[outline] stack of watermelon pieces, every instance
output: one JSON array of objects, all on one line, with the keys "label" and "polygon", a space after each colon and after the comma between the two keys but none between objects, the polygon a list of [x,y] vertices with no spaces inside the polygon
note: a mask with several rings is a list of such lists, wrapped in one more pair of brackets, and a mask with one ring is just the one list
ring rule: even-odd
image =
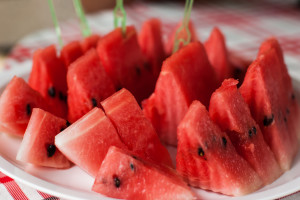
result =
[{"label": "stack of watermelon pieces", "polygon": [[[239,58],[228,50],[224,36],[218,28],[214,28],[208,39],[202,44],[198,39],[191,21],[189,25],[192,35],[192,41],[171,55],[176,29],[171,34],[168,41],[164,44],[160,19],[150,19],[144,23],[139,34],[133,26],[127,26],[125,34],[120,27],[103,36],[93,35],[82,41],[74,41],[64,46],[58,56],[54,45],[38,50],[33,56],[33,64],[28,83],[21,78],[14,77],[7,86],[0,98],[0,131],[18,136],[23,138],[16,160],[36,166],[59,168],[70,168],[74,163],[95,179],[92,190],[113,198],[138,199],[199,199],[191,190],[190,186],[234,196],[245,195],[271,183],[292,167],[294,159],[299,149],[300,134],[299,127],[300,114],[292,82],[287,70],[280,45],[275,38],[271,38],[262,43],[256,59],[251,63]],[[163,144],[177,147],[176,170],[167,149]],[[185,32],[178,34],[185,38]]]}]

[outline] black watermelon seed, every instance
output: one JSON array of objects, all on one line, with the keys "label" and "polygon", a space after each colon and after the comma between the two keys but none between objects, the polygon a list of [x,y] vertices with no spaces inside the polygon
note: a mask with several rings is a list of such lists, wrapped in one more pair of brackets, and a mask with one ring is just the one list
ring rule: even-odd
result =
[{"label": "black watermelon seed", "polygon": [[26,112],[28,116],[31,115],[31,111],[32,112],[30,104],[27,104],[26,107]]},{"label": "black watermelon seed", "polygon": [[116,176],[114,176],[113,179],[115,187],[119,188],[120,187],[121,183],[118,177]]},{"label": "black watermelon seed", "polygon": [[256,135],[257,131],[256,127],[253,126],[252,128],[252,132]]},{"label": "black watermelon seed", "polygon": [[139,67],[135,67],[136,73],[139,77],[141,74],[141,69]]},{"label": "black watermelon seed", "polygon": [[48,93],[50,97],[54,98],[56,94],[56,91],[54,87],[51,87],[48,89]]},{"label": "black watermelon seed", "polygon": [[51,144],[47,146],[47,155],[48,157],[52,157],[55,153],[56,149],[56,146],[52,144]]},{"label": "black watermelon seed", "polygon": [[285,116],[284,118],[284,122],[287,122],[287,118]]},{"label": "black watermelon seed", "polygon": [[67,100],[67,96],[65,95],[61,92],[59,92],[59,99],[66,102]]},{"label": "black watermelon seed", "polygon": [[151,68],[150,63],[146,62],[144,63],[144,67],[147,71],[151,71]]},{"label": "black watermelon seed", "polygon": [[287,107],[286,112],[288,115],[290,112],[290,111]]},{"label": "black watermelon seed", "polygon": [[248,132],[249,137],[250,137],[251,139],[253,134],[251,128]]},{"label": "black watermelon seed", "polygon": [[200,146],[198,149],[198,155],[202,157],[204,156],[204,152],[202,148]]},{"label": "black watermelon seed", "polygon": [[97,107],[97,102],[95,98],[93,98],[91,99],[93,107]]},{"label": "black watermelon seed", "polygon": [[130,167],[133,172],[134,170],[134,166],[131,162],[130,164]]},{"label": "black watermelon seed", "polygon": [[227,139],[224,137],[222,137],[222,141],[225,148],[227,144]]},{"label": "black watermelon seed", "polygon": [[293,93],[291,97],[292,97],[293,101],[295,98],[295,94]]},{"label": "black watermelon seed", "polygon": [[134,155],[132,155],[133,158],[137,160],[139,159]]},{"label": "black watermelon seed", "polygon": [[64,129],[65,131],[65,127],[62,127],[60,130],[61,133]]},{"label": "black watermelon seed", "polygon": [[71,125],[71,124],[67,119],[66,124],[67,127]]},{"label": "black watermelon seed", "polygon": [[269,126],[271,123],[272,125],[272,123],[274,119],[274,115],[272,113],[272,115],[269,119],[266,115],[264,118],[263,122],[264,126]]}]

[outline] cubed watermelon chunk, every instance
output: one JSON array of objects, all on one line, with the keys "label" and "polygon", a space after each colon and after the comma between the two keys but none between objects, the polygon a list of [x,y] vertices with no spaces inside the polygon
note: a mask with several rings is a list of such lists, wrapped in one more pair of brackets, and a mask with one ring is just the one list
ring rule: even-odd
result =
[{"label": "cubed watermelon chunk", "polygon": [[[138,36],[138,41],[142,51],[146,58],[152,73],[156,80],[161,70],[162,63],[163,61],[166,57],[162,40],[161,22],[160,20],[156,18],[152,18],[144,22],[144,23],[140,32]],[[155,82],[154,85],[155,87]],[[154,91],[154,86],[153,89]]]},{"label": "cubed watermelon chunk", "polygon": [[159,135],[162,141],[168,144],[177,145],[177,138],[176,136],[177,126],[184,116],[189,106],[193,100],[200,100],[204,105],[208,106],[210,96],[217,87],[217,81],[213,70],[209,62],[203,46],[200,42],[194,42],[184,47],[168,58],[164,61],[160,75],[156,84],[155,92],[150,97],[150,98],[143,102],[143,107],[146,117],[149,118]]},{"label": "cubed watermelon chunk", "polygon": [[113,145],[121,148],[126,149],[126,147],[122,142],[119,137],[111,121],[107,118],[102,110],[98,108],[95,108],[89,112],[59,134],[55,136],[55,144],[58,149],[70,160],[81,168],[89,174],[95,177],[104,158],[110,146]]},{"label": "cubed watermelon chunk", "polygon": [[135,97],[139,103],[150,95],[153,89],[151,84],[148,85],[146,80],[149,80],[149,75],[153,75],[148,71],[148,65],[145,61],[141,50],[138,44],[137,35],[134,27],[129,25],[126,29],[126,34],[123,34],[121,28],[118,28],[106,35],[102,37],[98,44],[97,48],[100,59],[105,69],[108,74],[112,79],[116,88],[119,89],[124,87],[130,91]]},{"label": "cubed watermelon chunk", "polygon": [[72,62],[73,62],[78,58],[83,55],[83,51],[79,42],[77,41],[73,41],[63,47],[61,51],[60,58],[66,67],[68,68]]},{"label": "cubed watermelon chunk", "polygon": [[0,101],[0,131],[3,132],[13,134],[19,136],[23,136],[25,132],[27,126],[32,112],[32,109],[36,107],[46,110],[50,111],[50,108],[43,97],[36,91],[31,88],[23,79],[18,77],[14,77],[9,83],[6,87],[1,96]]},{"label": "cubed watermelon chunk", "polygon": [[209,114],[204,106],[198,101],[194,101],[191,105],[188,111],[178,128],[178,144],[176,160],[176,170],[187,180],[190,185],[204,189],[210,190],[228,195],[238,196],[248,194],[258,189],[263,185],[262,181],[256,172],[252,168],[236,151],[226,133],[221,131],[219,127],[210,119]]},{"label": "cubed watermelon chunk", "polygon": [[298,150],[299,145],[294,124],[294,120],[299,121],[299,116],[292,113],[290,113],[294,107],[292,106],[296,104],[293,92],[291,81],[284,63],[282,53],[279,45],[267,47],[265,47],[271,43],[268,42],[263,44],[257,59],[253,62],[247,71],[244,81],[240,89],[240,91],[250,108],[251,113],[253,117],[260,126],[266,142],[270,147],[282,169],[286,170],[290,169],[293,160]]},{"label": "cubed watermelon chunk", "polygon": [[100,102],[115,92],[115,89],[113,83],[110,78],[107,74],[100,61],[95,49],[92,49],[85,54],[70,65],[67,75],[68,93],[68,101],[67,99],[69,109],[68,118],[70,122],[74,122],[85,114],[93,108],[100,105]]},{"label": "cubed watermelon chunk", "polygon": [[176,173],[175,170],[161,166],[157,166],[142,160],[131,153],[112,146],[109,150],[101,166],[93,186],[92,190],[110,197],[135,200],[143,199],[144,200],[162,199],[183,200],[191,200],[196,198],[190,189]]},{"label": "cubed watermelon chunk", "polygon": [[113,95],[100,103],[104,109],[107,116],[111,120],[115,127],[121,139],[129,149],[144,159],[148,159],[158,164],[164,164],[172,167],[172,162],[169,154],[166,148],[161,144],[158,136],[150,121],[145,117],[142,111],[134,97],[128,90],[123,89]]},{"label": "cubed watermelon chunk", "polygon": [[41,95],[45,98],[49,105],[53,107],[53,113],[58,116],[63,118],[67,118],[67,107],[66,98],[67,92],[66,73],[67,69],[62,62],[57,56],[55,46],[51,44],[51,46],[38,50],[34,53],[32,70],[30,74],[29,80],[29,84],[32,88],[41,93]]},{"label": "cubed watermelon chunk", "polygon": [[91,35],[85,38],[81,44],[81,45],[83,52],[86,52],[92,48],[96,48],[99,40],[100,38],[100,36],[96,34],[92,34],[94,35]]},{"label": "cubed watermelon chunk", "polygon": [[43,110],[38,108],[34,108],[31,116],[23,139],[16,158],[18,160],[26,163],[30,163],[39,166],[51,167],[56,168],[67,168],[71,166],[70,162],[56,147],[54,143],[54,139],[56,135],[68,126],[68,124],[66,120],[55,116]]},{"label": "cubed watermelon chunk", "polygon": [[221,130],[226,132],[237,151],[250,165],[258,174],[264,183],[266,185],[273,182],[275,180],[282,174],[282,170],[278,164],[273,153],[269,147],[265,142],[259,126],[252,117],[248,106],[237,88],[238,81],[233,79],[227,79],[223,81],[222,86],[213,93],[210,101],[209,112],[211,118],[221,129]]}]

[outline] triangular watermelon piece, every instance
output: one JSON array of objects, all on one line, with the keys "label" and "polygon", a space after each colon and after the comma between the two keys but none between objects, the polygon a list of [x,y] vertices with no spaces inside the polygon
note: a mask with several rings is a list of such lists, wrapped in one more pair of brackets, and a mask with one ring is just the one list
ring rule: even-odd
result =
[{"label": "triangular watermelon piece", "polygon": [[36,107],[41,108],[45,110],[50,110],[50,108],[43,97],[36,91],[31,88],[23,79],[18,77],[14,77],[9,83],[1,95],[0,102],[0,131],[3,132],[12,134],[20,136],[24,135],[30,117],[32,112],[32,109]]},{"label": "triangular watermelon piece", "polygon": [[102,110],[98,108],[95,108],[89,112],[55,137],[55,144],[58,149],[70,160],[81,168],[89,174],[95,177],[104,158],[110,146],[114,145],[121,148],[126,149],[126,146],[122,142],[119,137],[111,121],[107,118]]},{"label": "triangular watermelon piece", "polygon": [[290,111],[294,108],[292,106],[294,101],[291,84],[288,80],[288,74],[282,59],[276,48],[271,48],[267,51],[260,54],[256,60],[252,63],[247,72],[243,83],[240,89],[240,91],[250,108],[251,113],[253,117],[260,126],[266,142],[270,147],[274,154],[282,169],[286,170],[290,169],[293,160],[298,150],[299,145],[296,134],[296,130],[293,130],[294,119],[291,118],[296,116],[290,115]]},{"label": "triangular watermelon piece", "polygon": [[252,117],[248,106],[237,88],[238,81],[233,79],[227,79],[223,81],[222,86],[213,93],[210,101],[209,112],[211,119],[217,124],[218,124],[222,131],[225,131],[229,137],[237,151],[250,165],[258,174],[264,183],[266,185],[273,182],[275,180],[282,174],[282,170],[278,164],[273,153],[269,147],[265,142],[259,126]]},{"label": "triangular watermelon piece", "polygon": [[200,42],[194,42],[184,47],[168,58],[164,61],[160,75],[156,84],[155,92],[150,97],[150,98],[143,102],[143,107],[146,117],[149,118],[159,135],[162,141],[168,144],[177,145],[177,141],[176,136],[177,126],[184,116],[189,106],[193,100],[200,100],[204,105],[208,106],[210,96],[217,87],[217,84],[214,72],[209,62],[203,46]]},{"label": "triangular watermelon piece", "polygon": [[85,54],[70,65],[67,75],[68,91],[68,101],[67,99],[69,109],[68,118],[69,122],[74,122],[85,114],[93,108],[100,105],[100,102],[115,92],[115,89],[113,83],[110,78],[107,74],[100,61],[97,53],[95,49],[92,49]]},{"label": "triangular watermelon piece", "polygon": [[91,49],[92,48],[96,48],[99,40],[100,38],[100,36],[96,34],[92,34],[94,35],[91,35],[87,37],[82,41],[81,46],[84,53]]},{"label": "triangular watermelon piece", "polygon": [[67,70],[63,63],[57,56],[55,46],[51,44],[51,46],[38,50],[34,53],[32,71],[31,71],[28,83],[32,88],[41,93],[41,94],[54,109],[53,110],[54,114],[65,119],[67,115],[67,106],[66,99],[67,91],[66,74]]},{"label": "triangular watermelon piece", "polygon": [[33,164],[39,166],[51,167],[58,168],[67,168],[71,166],[70,161],[58,150],[54,144],[54,139],[56,135],[68,126],[68,124],[66,120],[55,116],[43,110],[38,108],[34,108],[21,144],[16,159],[23,162]]},{"label": "triangular watermelon piece", "polygon": [[[182,22],[181,20],[178,24],[168,37],[167,43],[166,44],[165,49],[167,56],[171,55],[173,50],[176,34],[177,30],[179,29],[182,24]],[[188,26],[191,34],[191,38],[190,42],[195,42],[199,40],[197,34],[196,30],[195,29],[192,21],[190,19]],[[179,38],[187,38],[187,36],[186,32],[182,29],[183,30],[179,32],[178,37]],[[182,44],[179,47],[179,49],[183,47]]]},{"label": "triangular watermelon piece", "polygon": [[204,106],[198,101],[194,101],[191,105],[188,111],[178,128],[178,144],[176,162],[176,170],[187,180],[190,185],[204,189],[210,190],[228,195],[238,196],[247,194],[259,189],[262,185],[262,181],[256,172],[252,168],[236,151],[226,133],[221,131],[217,125],[210,119],[209,114]]},{"label": "triangular watermelon piece", "polygon": [[79,42],[77,41],[73,41],[63,47],[61,51],[60,58],[63,62],[65,66],[66,67],[68,68],[70,64],[76,60],[78,58],[83,55],[83,51]]},{"label": "triangular watermelon piece", "polygon": [[121,28],[116,28],[115,30],[104,36],[102,38],[98,43],[97,49],[101,61],[105,69],[108,74],[112,79],[116,88],[118,89],[125,88],[129,90],[135,97],[139,103],[150,95],[152,91],[152,84],[148,85],[146,80],[148,80],[151,74],[148,70],[148,64],[144,62],[144,58],[141,50],[138,44],[137,36],[135,28],[132,26],[128,26],[126,29],[126,34],[123,34]]},{"label": "triangular watermelon piece", "polygon": [[142,51],[146,58],[148,63],[149,63],[149,67],[151,67],[152,74],[154,75],[156,81],[161,70],[162,63],[163,61],[166,57],[162,40],[161,22],[158,18],[153,18],[146,21],[145,21],[140,32],[138,36],[138,41]]},{"label": "triangular watermelon piece", "polygon": [[208,39],[204,44],[210,63],[212,66],[214,68],[218,83],[221,84],[224,79],[232,77],[233,71],[232,67],[229,62],[228,56],[228,52],[226,47],[225,40],[224,36],[218,28],[214,28],[211,33],[209,38]]},{"label": "triangular watermelon piece", "polygon": [[111,147],[108,152],[101,166],[93,186],[92,190],[105,195],[109,197],[125,199],[141,199],[146,200],[161,199],[184,200],[191,200],[196,198],[190,189],[176,173],[175,171],[169,168],[162,168],[142,160],[138,158],[133,154],[115,147]]},{"label": "triangular watermelon piece", "polygon": [[173,166],[170,156],[166,148],[161,144],[158,136],[150,121],[145,117],[142,111],[134,97],[128,90],[123,89],[113,95],[100,103],[104,109],[107,116],[111,120],[115,127],[122,141],[125,143],[129,150],[130,150],[144,159],[148,159],[158,164],[162,164],[170,166]]}]

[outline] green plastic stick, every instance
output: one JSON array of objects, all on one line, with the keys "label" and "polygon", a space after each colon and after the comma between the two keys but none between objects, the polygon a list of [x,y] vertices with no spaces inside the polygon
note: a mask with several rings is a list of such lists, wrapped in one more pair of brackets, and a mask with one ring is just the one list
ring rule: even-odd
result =
[{"label": "green plastic stick", "polygon": [[80,20],[80,22],[82,34],[85,37],[87,37],[91,35],[91,31],[86,19],[85,15],[81,2],[81,0],[73,0],[73,2],[75,9],[77,15]]},{"label": "green plastic stick", "polygon": [[115,28],[119,27],[120,22],[121,24],[121,26],[123,35],[127,34],[126,33],[126,18],[127,18],[123,3],[123,0],[116,0],[116,5],[114,9],[114,24]]},{"label": "green plastic stick", "polygon": [[[182,43],[184,46],[190,43],[191,37],[191,33],[189,29],[189,22],[192,8],[193,4],[193,0],[186,0],[185,4],[184,15],[182,22],[182,24],[177,30],[175,35],[175,39],[174,43],[173,52],[174,53],[179,49],[179,45]],[[182,31],[183,30],[186,32],[187,36],[187,38],[178,38],[179,33]]]},{"label": "green plastic stick", "polygon": [[59,44],[61,48],[63,47],[63,43],[61,33],[61,29],[60,29],[58,21],[56,15],[54,5],[52,0],[48,0],[48,5],[49,3],[50,10],[52,17],[53,22],[55,27],[55,29],[58,39]]}]

